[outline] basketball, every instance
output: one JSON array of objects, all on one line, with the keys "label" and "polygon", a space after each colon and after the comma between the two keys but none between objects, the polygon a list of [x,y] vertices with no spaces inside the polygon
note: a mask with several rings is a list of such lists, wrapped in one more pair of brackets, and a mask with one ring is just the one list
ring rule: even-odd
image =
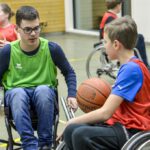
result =
[{"label": "basketball", "polygon": [[86,113],[97,109],[101,107],[105,102],[109,95],[111,91],[111,86],[106,80],[98,78],[91,78],[82,82],[79,86],[77,92],[77,101],[79,106],[82,111]]}]

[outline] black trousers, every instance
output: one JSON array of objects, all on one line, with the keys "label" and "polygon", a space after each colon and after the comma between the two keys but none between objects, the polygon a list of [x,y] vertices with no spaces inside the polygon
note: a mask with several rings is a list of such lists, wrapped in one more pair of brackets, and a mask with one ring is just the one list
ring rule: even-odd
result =
[{"label": "black trousers", "polygon": [[[67,127],[64,133],[64,140],[69,150],[120,150],[121,148],[128,139],[126,137],[124,130],[120,130],[120,131],[116,128],[115,130],[113,126],[99,125],[94,126],[83,124],[72,124]],[[128,130],[126,130],[128,134],[129,138],[134,134],[129,133]],[[119,132],[116,132],[117,131]]]}]

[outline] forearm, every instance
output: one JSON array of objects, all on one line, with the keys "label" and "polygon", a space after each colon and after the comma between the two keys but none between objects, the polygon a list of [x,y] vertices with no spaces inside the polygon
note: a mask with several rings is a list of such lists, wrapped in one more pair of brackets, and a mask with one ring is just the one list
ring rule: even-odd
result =
[{"label": "forearm", "polygon": [[69,124],[75,123],[80,124],[84,123],[93,124],[97,123],[104,122],[111,117],[108,115],[107,116],[107,112],[106,112],[102,109],[97,109],[97,110],[89,112],[89,113],[84,114],[81,116],[71,119],[68,123]]},{"label": "forearm", "polygon": [[108,119],[112,117],[112,116],[115,112],[118,107],[119,107],[123,100],[123,98],[119,96],[112,94],[110,94],[110,95],[107,99],[103,106],[100,108],[94,111],[92,111],[88,113],[84,114],[81,116],[75,118],[69,121],[69,124],[76,123],[81,123],[79,124],[86,123],[93,124],[107,121]]},{"label": "forearm", "polygon": [[67,74],[69,75],[65,76],[65,80],[68,88],[68,97],[76,97],[76,76],[73,70],[69,73]]}]

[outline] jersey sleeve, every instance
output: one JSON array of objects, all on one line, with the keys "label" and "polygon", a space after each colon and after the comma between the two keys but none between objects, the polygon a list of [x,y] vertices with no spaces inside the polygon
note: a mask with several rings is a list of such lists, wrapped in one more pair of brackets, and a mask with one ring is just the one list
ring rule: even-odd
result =
[{"label": "jersey sleeve", "polygon": [[65,79],[68,89],[68,97],[75,97],[76,95],[76,75],[74,71],[66,57],[62,49],[58,44],[51,42],[49,42],[49,47],[52,59],[54,63],[59,69],[63,75]]},{"label": "jersey sleeve", "polygon": [[8,69],[9,68],[10,54],[10,45],[9,44],[4,47],[0,49],[0,83],[1,85],[2,78],[4,74]]},{"label": "jersey sleeve", "polygon": [[128,62],[127,64],[122,65],[118,73],[117,78],[114,85],[113,84],[112,90],[112,94],[113,94],[117,95],[121,97],[125,100],[130,101],[128,102],[133,102],[135,97],[137,93],[140,89],[142,85],[143,81],[143,76],[142,72],[140,68],[136,63],[132,62]]}]

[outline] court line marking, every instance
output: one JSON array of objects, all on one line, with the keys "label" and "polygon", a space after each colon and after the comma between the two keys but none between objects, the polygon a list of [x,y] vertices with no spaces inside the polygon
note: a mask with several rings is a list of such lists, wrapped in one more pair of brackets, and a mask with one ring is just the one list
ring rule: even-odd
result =
[{"label": "court line marking", "polygon": [[[0,147],[6,147],[8,145],[6,144],[0,144]],[[14,139],[15,142],[20,142],[20,138],[16,138],[18,139]]]},{"label": "court line marking", "polygon": [[82,58],[74,59],[76,58],[72,58],[68,60],[70,61],[68,62],[77,62],[86,60],[88,58]]}]

